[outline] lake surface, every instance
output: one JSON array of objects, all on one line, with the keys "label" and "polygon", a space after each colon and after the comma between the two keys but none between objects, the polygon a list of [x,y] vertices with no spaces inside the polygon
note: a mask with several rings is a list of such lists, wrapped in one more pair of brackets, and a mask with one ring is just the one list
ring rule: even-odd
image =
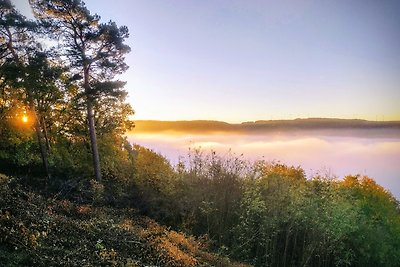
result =
[{"label": "lake surface", "polygon": [[186,157],[190,148],[201,148],[204,152],[215,151],[222,156],[231,153],[238,155],[243,154],[243,159],[256,160],[279,161],[288,165],[301,166],[309,177],[319,173],[342,178],[346,175],[351,174],[367,175],[376,180],[378,184],[389,190],[396,198],[400,200],[400,130],[378,130],[374,129],[357,131],[335,129],[337,130],[281,131],[245,135],[235,133],[205,134],[164,133],[160,134],[152,133],[133,133],[128,136],[128,141],[150,148],[166,157],[172,164],[176,164],[180,156]]}]

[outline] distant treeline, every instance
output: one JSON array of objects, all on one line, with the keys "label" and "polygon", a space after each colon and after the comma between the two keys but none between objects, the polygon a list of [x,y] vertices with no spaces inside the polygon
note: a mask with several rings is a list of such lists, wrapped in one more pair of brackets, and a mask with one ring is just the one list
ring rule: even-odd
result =
[{"label": "distant treeline", "polygon": [[140,120],[135,122],[136,126],[133,132],[153,133],[162,132],[175,132],[198,133],[213,133],[224,132],[243,133],[247,134],[265,132],[288,130],[375,130],[388,130],[397,132],[397,136],[399,136],[400,128],[400,121],[371,121],[355,119],[338,119],[316,118],[310,118],[308,119],[282,120],[263,120],[251,122],[245,122],[238,124],[232,124],[220,121],[201,120],[183,121],[168,121],[146,120]]}]

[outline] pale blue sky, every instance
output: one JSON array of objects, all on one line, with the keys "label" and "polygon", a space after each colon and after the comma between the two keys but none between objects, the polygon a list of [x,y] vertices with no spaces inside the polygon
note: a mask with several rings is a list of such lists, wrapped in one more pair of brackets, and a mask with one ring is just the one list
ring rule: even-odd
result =
[{"label": "pale blue sky", "polygon": [[[113,20],[120,25],[128,25],[131,35],[128,42],[132,49],[126,60],[131,67],[121,78],[126,80],[131,102],[136,112],[134,119],[155,119],[168,120],[191,119],[212,119],[233,122],[264,119],[290,119],[298,117],[327,117],[400,120],[400,1],[308,1],[302,0],[266,1],[150,0],[86,0],[86,4],[91,13],[98,13],[104,21]],[[28,1],[14,0],[15,5],[22,9]]]}]

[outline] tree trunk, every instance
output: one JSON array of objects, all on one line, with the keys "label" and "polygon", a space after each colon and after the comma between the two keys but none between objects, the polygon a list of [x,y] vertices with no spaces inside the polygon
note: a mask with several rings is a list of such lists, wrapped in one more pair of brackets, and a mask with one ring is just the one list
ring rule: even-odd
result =
[{"label": "tree trunk", "polygon": [[297,244],[298,227],[300,226],[296,225],[294,237],[293,246],[291,257],[291,262],[290,264],[294,263],[297,259],[295,259],[300,257],[295,253],[298,253]]},{"label": "tree trunk", "polygon": [[92,101],[89,96],[87,102],[87,110],[88,122],[90,138],[91,143],[92,155],[93,164],[96,180],[100,182],[102,180],[101,173],[100,162],[97,143],[97,139],[95,125],[93,109]]},{"label": "tree trunk", "polygon": [[44,135],[44,136],[46,143],[46,147],[49,154],[51,154],[51,148],[49,139],[46,125],[46,121],[44,117],[42,117],[41,122],[42,127]]},{"label": "tree trunk", "polygon": [[40,124],[39,116],[38,116],[32,99],[30,102],[30,108],[34,116],[35,122],[34,121],[34,126],[38,141],[42,160],[43,166],[45,170],[47,179],[49,181],[51,177],[50,176],[48,161],[48,153],[44,139]]},{"label": "tree trunk", "polygon": [[291,224],[290,224],[287,229],[286,234],[284,250],[283,257],[283,267],[286,267],[287,254],[289,242],[289,240],[291,229]]},{"label": "tree trunk", "polygon": [[96,181],[101,182],[102,179],[101,175],[101,171],[100,162],[97,143],[97,139],[95,125],[93,107],[93,98],[91,94],[91,90],[89,82],[90,72],[89,74],[90,69],[88,64],[85,61],[83,67],[84,82],[83,86],[85,91],[86,96],[87,114],[88,121],[89,133],[91,144],[92,156],[94,172]]}]

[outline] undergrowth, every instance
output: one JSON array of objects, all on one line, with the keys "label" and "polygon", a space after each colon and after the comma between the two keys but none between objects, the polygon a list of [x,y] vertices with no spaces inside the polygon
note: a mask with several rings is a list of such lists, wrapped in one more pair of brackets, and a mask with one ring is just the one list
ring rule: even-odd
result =
[{"label": "undergrowth", "polygon": [[169,229],[144,216],[140,216],[134,209],[103,206],[97,206],[89,204],[79,204],[69,200],[52,197],[45,197],[22,185],[15,179],[0,175],[0,266],[7,266],[142,266],[246,266],[234,263],[228,259],[207,251],[207,239],[195,238]]}]

